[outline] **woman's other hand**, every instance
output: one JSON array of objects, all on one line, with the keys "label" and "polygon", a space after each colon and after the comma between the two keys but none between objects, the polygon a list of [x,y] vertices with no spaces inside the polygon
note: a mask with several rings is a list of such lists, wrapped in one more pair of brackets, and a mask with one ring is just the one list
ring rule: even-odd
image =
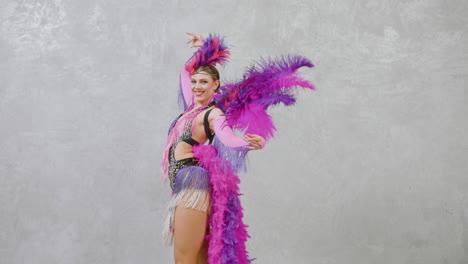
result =
[{"label": "woman's other hand", "polygon": [[265,145],[265,140],[262,136],[251,134],[246,134],[246,137],[245,135],[244,140],[248,142],[251,145],[246,147],[246,148],[250,150],[255,150],[262,149]]},{"label": "woman's other hand", "polygon": [[189,32],[185,33],[189,35],[192,37],[188,40],[187,44],[192,43],[191,46],[192,47],[201,47],[203,45],[204,41],[204,39],[202,35],[197,34]]}]

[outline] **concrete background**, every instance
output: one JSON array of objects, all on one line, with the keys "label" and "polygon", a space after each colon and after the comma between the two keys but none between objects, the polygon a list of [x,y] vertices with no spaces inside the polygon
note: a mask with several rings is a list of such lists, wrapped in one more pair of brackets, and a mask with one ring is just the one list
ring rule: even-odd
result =
[{"label": "concrete background", "polygon": [[244,68],[261,56],[296,53],[309,57],[316,65],[316,69],[300,71],[317,86],[316,92],[300,92],[297,105],[291,108],[279,107],[272,110],[279,131],[276,138],[264,150],[251,153],[251,172],[241,176],[245,217],[252,238],[247,245],[256,263],[335,264],[464,264],[468,263],[468,104],[468,2],[463,0],[327,1],[285,0],[279,1],[189,1],[109,0],[108,1],[25,1],[0,1],[0,264],[77,264],[172,263],[172,248],[162,247],[160,233],[170,187],[161,185],[159,164],[169,122],[178,115],[177,100],[178,72],[194,50],[185,45],[185,31],[222,33],[232,48],[232,60],[221,72],[224,79],[233,80],[240,77]]}]

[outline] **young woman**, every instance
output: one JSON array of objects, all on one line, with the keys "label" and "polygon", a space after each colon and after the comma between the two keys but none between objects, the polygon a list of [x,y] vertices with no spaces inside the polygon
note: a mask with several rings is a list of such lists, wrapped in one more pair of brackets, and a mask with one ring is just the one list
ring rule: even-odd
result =
[{"label": "young woman", "polygon": [[[248,151],[261,149],[276,129],[266,111],[269,106],[281,103],[289,106],[296,101],[292,92],[295,87],[314,88],[311,84],[297,76],[296,70],[302,66],[313,67],[312,63],[302,56],[287,56],[276,59],[264,60],[256,66],[250,67],[240,82],[220,87],[220,77],[215,65],[225,63],[229,56],[229,51],[220,37],[212,35],[205,39],[200,35],[188,33],[191,37],[188,42],[198,49],[184,67],[180,76],[180,97],[184,112],[171,124],[162,160],[163,179],[169,178],[172,194],[168,208],[168,214],[163,233],[164,241],[168,244],[174,243],[174,256],[176,264],[228,264],[232,263],[245,264],[250,263],[245,246],[248,235],[242,220],[242,208],[240,204],[237,171],[245,169],[245,156]],[[233,128],[245,133],[245,137],[240,138],[233,132]]]},{"label": "young woman", "polygon": [[[210,185],[208,172],[198,164],[192,149],[194,145],[203,144],[210,138],[212,138],[213,131],[225,145],[231,147],[244,147],[250,150],[256,150],[264,147],[265,139],[257,135],[248,134],[242,139],[237,137],[229,126],[223,126],[225,118],[222,111],[215,106],[213,99],[214,94],[220,86],[220,77],[217,69],[211,65],[201,65],[192,73],[184,69],[181,74],[181,79],[190,78],[190,83],[181,81],[181,87],[185,103],[189,106],[183,114],[173,124],[171,130],[179,129],[177,137],[168,139],[168,151],[164,154],[168,156],[168,160],[163,162],[169,162],[169,174],[173,195],[170,206],[173,210],[169,225],[170,229],[165,231],[166,240],[170,240],[170,236],[173,235],[174,251],[174,257],[177,264],[190,264],[201,263],[207,263],[206,244],[204,250],[201,250],[207,231],[207,224],[211,201]],[[202,47],[204,40],[201,35],[187,33],[193,37],[186,43],[192,43],[192,47]]]}]

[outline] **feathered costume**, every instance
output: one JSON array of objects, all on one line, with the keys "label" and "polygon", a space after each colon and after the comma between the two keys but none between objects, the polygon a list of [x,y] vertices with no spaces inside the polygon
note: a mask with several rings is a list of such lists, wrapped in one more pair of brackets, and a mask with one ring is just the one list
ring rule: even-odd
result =
[{"label": "feathered costume", "polygon": [[[167,244],[172,243],[172,224],[174,211],[177,206],[198,209],[210,213],[208,238],[208,264],[246,264],[251,262],[246,251],[245,242],[249,236],[242,220],[243,212],[239,197],[239,177],[235,174],[246,169],[246,141],[242,146],[229,144],[224,139],[224,128],[215,129],[213,144],[202,145],[192,139],[193,121],[200,112],[211,107],[213,103],[195,109],[191,87],[191,76],[199,66],[208,65],[224,64],[229,56],[229,51],[222,38],[211,34],[186,64],[180,75],[180,102],[185,111],[173,123],[170,128],[162,162],[163,180],[168,176],[171,180],[172,196],[168,208],[168,217],[165,224],[164,239]],[[299,87],[313,89],[313,85],[297,75],[297,69],[304,66],[314,67],[309,60],[301,56],[283,56],[272,59],[263,59],[249,68],[239,82],[222,86],[214,97],[215,105],[224,112],[225,120],[221,127],[262,136],[267,140],[272,138],[276,129],[267,111],[269,106],[281,103],[289,106],[295,103],[294,90]],[[177,161],[173,155],[175,147],[181,140],[193,145],[194,158]]]}]

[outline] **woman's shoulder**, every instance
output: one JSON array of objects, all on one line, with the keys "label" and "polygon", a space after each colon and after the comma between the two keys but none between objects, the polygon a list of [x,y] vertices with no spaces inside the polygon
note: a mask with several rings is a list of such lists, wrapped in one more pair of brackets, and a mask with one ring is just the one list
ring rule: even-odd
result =
[{"label": "woman's shoulder", "polygon": [[211,121],[220,117],[224,115],[223,111],[215,106],[216,107],[212,108],[209,114],[208,119]]},{"label": "woman's shoulder", "polygon": [[225,113],[219,108],[215,106],[214,109],[213,107],[211,113],[216,114],[221,114],[221,115]]}]

